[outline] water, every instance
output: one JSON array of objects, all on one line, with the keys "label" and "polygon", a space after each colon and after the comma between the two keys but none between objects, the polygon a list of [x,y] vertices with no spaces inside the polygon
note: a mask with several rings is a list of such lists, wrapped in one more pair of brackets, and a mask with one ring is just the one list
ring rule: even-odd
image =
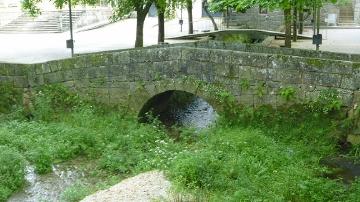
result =
[{"label": "water", "polygon": [[189,103],[185,107],[177,108],[170,108],[162,114],[162,121],[168,125],[173,124],[171,125],[176,125],[198,129],[203,129],[208,127],[215,122],[217,115],[213,108],[207,102],[200,98],[196,97]]},{"label": "water", "polygon": [[60,200],[60,196],[63,191],[68,187],[74,184],[78,180],[83,177],[84,177],[84,173],[80,172],[76,166],[70,165],[56,165],[52,167],[53,172],[48,174],[43,175],[39,175],[35,173],[35,168],[32,166],[27,166],[26,170],[26,174],[25,178],[28,184],[20,191],[14,194],[9,198],[8,202],[29,202],[50,201],[52,202]]},{"label": "water", "polygon": [[329,157],[327,158],[321,159],[320,163],[332,169],[332,172],[325,175],[325,177],[327,177],[331,179],[341,179],[345,184],[349,184],[357,178],[355,177],[360,177],[360,164],[357,164],[350,160],[345,158],[339,157],[337,157],[333,158]]},{"label": "water", "polygon": [[[153,98],[145,105],[142,111],[139,116],[144,118],[144,114],[150,111],[152,112],[153,116],[157,117],[164,125],[168,127],[177,126],[193,128],[200,130],[208,127],[215,122],[218,115],[214,109],[211,105],[201,98],[189,93],[181,91],[168,91]],[[142,121],[147,122],[147,119]]]}]

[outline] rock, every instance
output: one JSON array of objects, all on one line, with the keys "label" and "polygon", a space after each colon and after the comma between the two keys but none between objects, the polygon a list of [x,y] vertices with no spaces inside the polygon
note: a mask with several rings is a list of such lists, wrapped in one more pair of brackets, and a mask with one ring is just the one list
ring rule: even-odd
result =
[{"label": "rock", "polygon": [[157,171],[152,171],[143,173],[133,177],[124,180],[119,183],[108,189],[99,191],[87,197],[80,202],[134,202],[134,201],[149,202],[162,199],[167,199],[169,195],[169,190],[171,185],[169,181],[164,176],[163,172]]}]

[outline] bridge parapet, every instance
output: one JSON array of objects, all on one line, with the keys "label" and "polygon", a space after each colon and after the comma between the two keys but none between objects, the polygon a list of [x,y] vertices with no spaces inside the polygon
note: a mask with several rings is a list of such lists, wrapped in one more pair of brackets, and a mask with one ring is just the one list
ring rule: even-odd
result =
[{"label": "bridge parapet", "polygon": [[288,87],[294,88],[296,92],[296,101],[301,102],[315,98],[324,89],[337,89],[345,105],[349,106],[359,99],[360,79],[360,62],[337,60],[325,58],[314,58],[280,54],[247,52],[229,49],[209,48],[201,48],[193,46],[165,46],[140,49],[132,49],[121,51],[82,55],[69,59],[54,61],[38,64],[23,65],[19,64],[0,64],[0,82],[11,82],[17,87],[23,88],[29,85],[33,87],[49,84],[61,83],[85,96],[92,97],[106,104],[119,104],[128,106],[135,111],[139,110],[146,101],[157,94],[170,90],[181,90],[199,95],[206,99],[211,99],[211,95],[201,90],[196,82],[183,82],[189,77],[207,84],[221,86],[236,96],[239,102],[247,105],[254,106],[265,104],[270,104],[276,106],[284,104],[284,99],[280,95],[281,89]]}]

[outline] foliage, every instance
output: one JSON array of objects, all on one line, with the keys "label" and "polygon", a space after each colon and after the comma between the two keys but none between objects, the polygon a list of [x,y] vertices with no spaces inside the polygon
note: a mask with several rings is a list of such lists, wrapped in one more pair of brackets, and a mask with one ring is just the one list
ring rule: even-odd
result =
[{"label": "foliage", "polygon": [[21,100],[21,92],[20,90],[15,88],[9,83],[1,83],[0,86],[0,114],[3,113],[9,113],[15,106],[20,104]]},{"label": "foliage", "polygon": [[[19,152],[14,149],[7,146],[0,145],[0,201],[5,201],[10,195],[13,192],[23,185],[24,181],[25,169],[25,162],[23,158],[19,153]],[[4,131],[0,129],[0,134],[4,133]]]},{"label": "foliage", "polygon": [[[149,124],[138,123],[137,118],[119,111],[102,109],[90,102],[83,102],[79,96],[68,91],[60,86],[47,86],[36,90],[34,120],[30,121],[18,120],[7,120],[0,123],[0,169],[8,170],[7,181],[0,179],[0,196],[5,199],[24,182],[24,159],[34,165],[38,173],[50,172],[52,164],[80,157],[96,161],[92,169],[104,171],[109,175],[127,176],[149,170],[158,169],[165,170],[179,189],[188,192],[192,190],[198,194],[204,193],[210,201],[258,201],[262,200],[275,201],[354,201],[359,193],[359,182],[354,182],[348,192],[340,182],[320,177],[327,170],[318,163],[320,158],[338,153],[337,138],[328,134],[336,128],[336,120],[324,113],[314,113],[313,109],[323,112],[324,108],[335,110],[333,102],[339,98],[333,93],[325,92],[313,103],[321,103],[310,108],[305,105],[294,105],[290,107],[274,109],[270,106],[262,106],[254,109],[238,105],[234,96],[220,86],[207,84],[189,79],[185,82],[194,82],[198,89],[211,95],[224,107],[216,127],[200,132],[181,128],[179,138],[175,140],[169,137],[166,130],[156,118]],[[62,199],[68,201],[77,201],[95,190],[85,184],[79,183],[63,192]],[[0,174],[1,178],[6,172],[1,170]],[[313,108],[319,105],[319,109]]]},{"label": "foliage", "polygon": [[280,91],[280,95],[284,100],[289,101],[293,100],[295,98],[296,90],[292,87],[284,87],[286,88],[281,88]]},{"label": "foliage", "polygon": [[64,112],[73,110],[75,106],[81,106],[84,102],[80,99],[79,95],[69,91],[65,86],[59,85],[49,85],[36,89],[35,99],[33,101],[35,110],[33,115],[38,119],[48,121],[46,120],[51,120],[55,118],[59,112]]},{"label": "foliage", "polygon": [[240,82],[241,91],[242,90],[244,91],[249,90],[250,86],[250,82],[249,79],[242,79]]},{"label": "foliage", "polygon": [[226,42],[233,42],[248,43],[248,44],[253,43],[253,42],[249,35],[245,34],[241,35],[243,34],[228,34],[224,36],[223,36],[222,40]]},{"label": "foliage", "polygon": [[78,182],[71,186],[66,189],[65,190],[61,195],[61,199],[62,201],[71,202],[77,202],[89,195],[94,191],[92,190],[90,190],[88,186],[84,184]]},{"label": "foliage", "polygon": [[201,139],[196,150],[189,151],[177,156],[174,162],[170,168],[169,174],[172,180],[179,186],[183,186],[188,190],[202,191],[214,194],[210,196],[210,201],[242,201],[247,200],[254,201],[258,200],[275,201],[312,201],[316,200],[321,201],[336,200],[344,192],[344,188],[338,183],[317,177],[317,170],[323,169],[316,163],[317,159],[309,160],[303,154],[309,151],[304,147],[298,147],[294,145],[285,145],[268,136],[259,130],[235,128],[227,129],[221,128],[212,132],[205,137]]},{"label": "foliage", "polygon": [[320,91],[320,92],[318,97],[308,103],[308,106],[312,111],[327,114],[331,112],[335,112],[340,110],[343,104],[339,95],[339,92],[335,89],[328,89]]}]

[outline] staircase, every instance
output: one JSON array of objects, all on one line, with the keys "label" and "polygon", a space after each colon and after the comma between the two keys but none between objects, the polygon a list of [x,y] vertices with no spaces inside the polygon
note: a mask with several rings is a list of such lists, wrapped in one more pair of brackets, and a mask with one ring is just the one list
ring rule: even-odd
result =
[{"label": "staircase", "polygon": [[348,3],[348,4],[340,6],[339,21],[339,25],[342,26],[355,26],[356,24],[354,22],[354,9],[352,3]]},{"label": "staircase", "polygon": [[[0,33],[58,33],[63,32],[69,30],[70,25],[69,20],[69,15],[68,11],[44,11],[38,17],[33,17],[28,14],[23,14],[16,19],[5,25],[0,28]],[[86,12],[83,10],[74,10],[72,12],[73,24]]]}]

